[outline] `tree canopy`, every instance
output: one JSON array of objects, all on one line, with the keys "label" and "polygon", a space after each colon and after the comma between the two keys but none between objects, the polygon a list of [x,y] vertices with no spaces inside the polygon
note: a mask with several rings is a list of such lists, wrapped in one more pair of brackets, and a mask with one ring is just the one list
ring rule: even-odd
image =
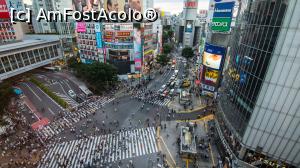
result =
[{"label": "tree canopy", "polygon": [[165,54],[169,54],[171,52],[172,48],[172,46],[168,44],[164,44],[163,47],[163,53]]},{"label": "tree canopy", "polygon": [[183,49],[182,52],[182,56],[188,59],[193,57],[194,55],[193,49],[191,47],[187,47]]},{"label": "tree canopy", "polygon": [[171,58],[166,55],[168,54],[161,54],[157,56],[156,60],[159,64],[163,66],[167,65],[170,59]]},{"label": "tree canopy", "polygon": [[69,60],[69,67],[73,69],[78,77],[86,81],[92,89],[94,92],[98,92],[99,93],[102,91],[114,86],[118,80],[117,75],[117,68],[112,65],[98,62],[95,62],[91,64],[88,64],[78,63],[76,57],[75,60]]}]

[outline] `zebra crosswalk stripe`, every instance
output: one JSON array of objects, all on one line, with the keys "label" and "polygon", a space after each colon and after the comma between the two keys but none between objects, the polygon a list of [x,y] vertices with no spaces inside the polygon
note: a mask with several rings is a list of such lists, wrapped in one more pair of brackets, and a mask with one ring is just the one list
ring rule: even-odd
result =
[{"label": "zebra crosswalk stripe", "polygon": [[129,131],[122,131],[115,134],[109,134],[98,136],[92,136],[88,138],[84,139],[75,140],[58,144],[54,144],[49,146],[49,150],[42,158],[39,168],[50,167],[59,167],[59,164],[66,161],[65,158],[69,160],[68,167],[82,167],[80,162],[89,163],[93,165],[98,165],[104,163],[110,163],[116,161],[125,159],[149,154],[158,152],[155,136],[156,133],[154,127],[150,127],[146,128],[142,128]]}]

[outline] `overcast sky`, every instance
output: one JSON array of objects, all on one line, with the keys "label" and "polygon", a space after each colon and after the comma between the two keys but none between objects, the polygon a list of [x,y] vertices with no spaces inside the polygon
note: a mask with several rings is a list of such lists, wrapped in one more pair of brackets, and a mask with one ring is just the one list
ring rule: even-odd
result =
[{"label": "overcast sky", "polygon": [[[183,10],[184,0],[154,0],[154,6],[155,8],[159,8],[163,10],[163,11],[167,11],[173,13],[171,14],[176,14],[181,12]],[[209,5],[209,0],[198,0],[198,10],[201,9],[208,9]]]},{"label": "overcast sky", "polygon": [[[161,10],[171,12],[172,14],[176,14],[181,12],[183,8],[183,1],[185,0],[154,0],[154,7],[156,8],[160,8]],[[198,0],[198,9],[208,9],[209,4],[209,0]],[[24,0],[24,3],[28,3],[31,4],[31,0]]]}]

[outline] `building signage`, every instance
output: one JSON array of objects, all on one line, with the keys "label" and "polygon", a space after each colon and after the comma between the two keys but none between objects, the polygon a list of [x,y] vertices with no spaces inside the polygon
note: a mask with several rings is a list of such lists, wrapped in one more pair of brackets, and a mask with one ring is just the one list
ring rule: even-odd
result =
[{"label": "building signage", "polygon": [[103,44],[102,43],[102,33],[100,32],[96,32],[96,38],[97,48],[102,48]]},{"label": "building signage", "polygon": [[95,28],[96,38],[97,48],[102,48],[103,47],[102,36],[101,27],[100,23],[95,23]]},{"label": "building signage", "polygon": [[216,84],[218,79],[218,71],[216,70],[212,70],[207,68],[206,67],[205,72],[204,78],[206,83]]},{"label": "building signage", "polygon": [[109,31],[105,31],[105,35],[108,36],[112,36],[114,33],[115,32]]},{"label": "building signage", "polygon": [[206,85],[202,83],[201,85],[203,89],[213,92],[215,91],[215,87],[214,86]]},{"label": "building signage", "polygon": [[139,23],[135,23],[137,24],[134,24],[134,54],[135,70],[137,71],[141,70],[142,64],[142,32],[141,25]]},{"label": "building signage", "polygon": [[123,37],[126,37],[131,35],[131,32],[127,32],[119,31],[121,32],[117,32],[117,36],[121,37],[119,36]]},{"label": "building signage", "polygon": [[203,61],[202,59],[203,65],[217,70],[221,69],[222,65],[223,59],[226,53],[226,48],[221,46],[218,46],[207,43],[205,43],[205,46],[203,56]]},{"label": "building signage", "polygon": [[10,17],[6,2],[6,0],[0,0],[0,19],[9,19]]},{"label": "building signage", "polygon": [[230,31],[231,22],[231,18],[213,18],[212,21],[211,26],[211,30],[214,31],[222,32],[226,32]]},{"label": "building signage", "polygon": [[228,2],[224,3],[216,3],[215,6],[214,10],[213,17],[218,18],[222,17],[223,18],[231,18],[232,16],[233,9],[235,2]]},{"label": "building signage", "polygon": [[184,5],[186,8],[197,8],[197,2],[194,0],[189,0],[185,2]]},{"label": "building signage", "polygon": [[77,22],[77,32],[82,32],[82,33],[86,32],[86,23],[84,22]]},{"label": "building signage", "polygon": [[235,2],[225,2],[223,3],[216,3],[215,5],[212,22],[211,25],[211,29],[212,31],[221,32],[226,32],[230,31],[232,17],[233,9]]}]

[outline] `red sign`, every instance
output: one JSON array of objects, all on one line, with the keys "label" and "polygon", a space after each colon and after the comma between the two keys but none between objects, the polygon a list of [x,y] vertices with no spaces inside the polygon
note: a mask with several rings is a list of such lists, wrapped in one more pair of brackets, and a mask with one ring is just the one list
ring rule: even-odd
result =
[{"label": "red sign", "polygon": [[189,2],[185,2],[185,7],[190,8],[196,8],[197,6],[197,2],[195,1],[191,1]]},{"label": "red sign", "polygon": [[105,35],[110,36],[114,35],[113,34],[113,32],[109,31],[105,31]]},{"label": "red sign", "polygon": [[0,20],[1,18],[4,19],[9,19],[10,18],[9,11],[7,7],[6,0],[0,0]]},{"label": "red sign", "polygon": [[126,37],[131,35],[131,33],[129,32],[117,32],[117,36],[119,36]]},{"label": "red sign", "polygon": [[36,130],[40,129],[49,124],[49,119],[47,118],[43,118],[43,119],[36,122],[31,125],[32,129]]}]

